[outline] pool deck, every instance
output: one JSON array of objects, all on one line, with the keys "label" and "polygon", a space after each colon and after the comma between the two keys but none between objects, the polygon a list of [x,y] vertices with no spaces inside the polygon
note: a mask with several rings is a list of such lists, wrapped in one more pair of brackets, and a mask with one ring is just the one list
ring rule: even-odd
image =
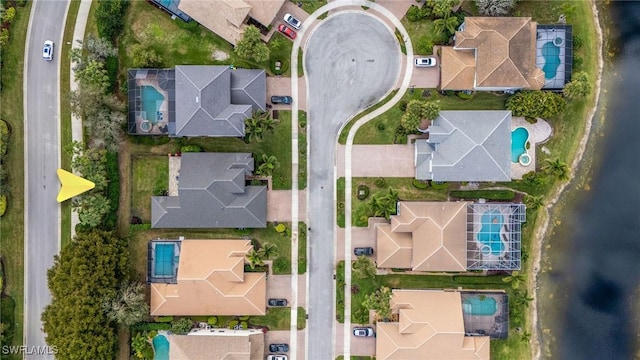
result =
[{"label": "pool deck", "polygon": [[529,137],[528,141],[532,143],[529,149],[527,149],[527,153],[531,158],[531,164],[527,166],[524,166],[519,163],[511,163],[511,175],[512,179],[522,179],[522,176],[527,173],[535,170],[536,158],[536,146],[543,143],[552,135],[553,130],[550,124],[545,119],[538,118],[536,123],[532,124],[526,121],[524,117],[513,117],[511,126],[513,130],[519,127],[523,127],[527,129],[529,133]]}]

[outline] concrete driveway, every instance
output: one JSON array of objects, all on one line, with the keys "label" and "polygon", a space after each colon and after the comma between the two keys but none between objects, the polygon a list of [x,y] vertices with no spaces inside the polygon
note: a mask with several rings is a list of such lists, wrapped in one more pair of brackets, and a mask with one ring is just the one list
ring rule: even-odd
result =
[{"label": "concrete driveway", "polygon": [[335,301],[333,273],[335,264],[335,225],[334,214],[336,141],[338,130],[353,115],[383,98],[394,87],[400,68],[400,49],[392,29],[370,14],[349,12],[331,15],[320,23],[309,36],[304,58],[309,91],[308,120],[309,151],[308,156],[308,225],[314,230],[309,232],[309,283],[314,285],[308,289],[308,338],[314,340],[308,342],[308,359],[330,359],[329,349],[334,349],[334,338],[336,344],[342,342],[342,337],[333,337],[334,322],[333,305]]},{"label": "concrete driveway", "polygon": [[[291,302],[291,280],[293,275],[274,275],[270,274],[267,279],[267,298],[283,298],[290,302]],[[305,295],[306,290],[306,277],[303,275],[295,275],[298,279],[298,284],[299,294]],[[306,300],[304,296],[299,296],[298,301],[298,306],[302,307],[306,307]]]},{"label": "concrete driveway", "polygon": [[[435,55],[427,54],[425,55],[415,55],[414,58],[432,57],[436,57],[436,61],[437,65],[433,67],[414,67],[411,80],[411,86],[419,89],[423,89],[438,88],[440,81],[440,66],[441,64],[439,56]],[[434,54],[436,53],[436,49],[434,49]]]},{"label": "concrete driveway", "polygon": [[[409,143],[404,145],[354,145],[352,148],[352,161],[351,172],[353,177],[415,177],[415,171],[414,159],[415,155],[413,144]],[[344,177],[344,145],[338,145],[337,152],[338,150],[338,177]]]},{"label": "concrete driveway", "polygon": [[[301,352],[300,349],[304,349],[305,339],[305,334],[304,330],[299,330],[301,331],[297,331],[297,343],[295,344],[289,344],[290,335],[290,331],[269,331],[265,333],[265,355],[271,354],[269,351],[269,344],[284,343],[289,345],[291,349],[295,345],[298,355],[298,359],[301,360],[304,358],[304,352]],[[294,358],[289,360],[295,360]]]},{"label": "concrete driveway", "polygon": [[[379,223],[389,223],[385,218],[369,218],[369,227],[351,227],[351,248],[362,247],[372,247],[374,250],[374,254],[377,253],[376,236],[376,232],[374,224]],[[338,228],[337,233],[337,238],[336,261],[344,260],[345,256],[344,247],[345,228]],[[372,261],[375,261],[375,255],[371,257]],[[356,260],[353,256],[351,260]]]},{"label": "concrete driveway", "polygon": [[[291,96],[296,98],[300,110],[306,110],[306,88],[304,78],[299,78],[299,94],[291,94],[291,78],[287,77],[277,77],[267,77],[267,103],[271,105],[271,96]],[[273,110],[291,110],[291,106],[284,104],[273,104]]]},{"label": "concrete driveway", "polygon": [[[341,339],[347,337],[351,339],[350,344],[351,350],[350,352],[351,356],[376,356],[376,337],[357,337],[353,335],[352,331],[354,327],[359,327],[363,325],[353,325],[349,334],[344,334],[344,326],[337,326],[336,331],[336,337]],[[344,346],[342,342],[336,342],[336,353],[340,354],[344,352]],[[375,330],[375,326],[369,325],[364,326],[372,326]]]},{"label": "concrete driveway", "polygon": [[[292,190],[267,190],[267,222],[290,222],[292,215],[291,209],[292,197]],[[306,190],[300,190],[299,193],[298,212],[300,221],[306,221]]]}]

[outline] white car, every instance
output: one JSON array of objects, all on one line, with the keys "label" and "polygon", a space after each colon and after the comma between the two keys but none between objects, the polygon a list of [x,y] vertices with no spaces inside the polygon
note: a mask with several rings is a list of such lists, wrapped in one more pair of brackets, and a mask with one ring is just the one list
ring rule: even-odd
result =
[{"label": "white car", "polygon": [[48,40],[44,42],[43,53],[43,59],[49,61],[53,60],[54,46],[54,45],[53,41],[49,40]]},{"label": "white car", "polygon": [[425,58],[416,58],[415,61],[415,66],[418,67],[432,67],[436,66],[436,58],[434,57],[427,57]]},{"label": "white car", "polygon": [[287,356],[285,355],[268,355],[267,360],[287,360]]},{"label": "white car", "polygon": [[284,21],[293,27],[294,29],[299,30],[302,24],[302,22],[297,19],[293,16],[291,14],[287,13],[284,17]]},{"label": "white car", "polygon": [[357,337],[374,337],[375,335],[374,329],[370,327],[355,327],[353,330],[353,335]]}]

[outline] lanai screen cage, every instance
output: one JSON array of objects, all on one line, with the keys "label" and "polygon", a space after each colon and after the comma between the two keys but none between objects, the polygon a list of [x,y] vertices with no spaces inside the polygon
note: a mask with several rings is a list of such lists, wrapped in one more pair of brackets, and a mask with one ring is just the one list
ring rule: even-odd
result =
[{"label": "lanai screen cage", "polygon": [[524,204],[486,203],[475,203],[469,205],[467,211],[467,270],[519,270],[521,266],[521,231],[522,223],[526,221],[526,209]]},{"label": "lanai screen cage", "polygon": [[170,135],[175,133],[175,69],[129,69],[127,82],[128,92],[128,133],[132,135]]}]

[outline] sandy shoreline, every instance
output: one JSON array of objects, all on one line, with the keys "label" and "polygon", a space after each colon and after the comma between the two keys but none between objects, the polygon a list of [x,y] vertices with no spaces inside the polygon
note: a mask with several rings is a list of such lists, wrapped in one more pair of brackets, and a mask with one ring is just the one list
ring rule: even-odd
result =
[{"label": "sandy shoreline", "polygon": [[[571,180],[560,184],[551,195],[550,200],[545,208],[545,211],[540,213],[540,226],[535,233],[533,245],[533,277],[529,277],[527,284],[527,288],[534,290],[535,298],[531,305],[529,314],[532,324],[531,354],[533,359],[541,359],[540,334],[538,314],[538,293],[537,289],[538,277],[541,266],[542,250],[544,242],[550,223],[549,211],[554,207],[566,188],[573,181],[573,177]],[[598,40],[597,47],[598,58],[597,59],[598,69],[594,88],[595,96],[593,105],[589,111],[586,121],[585,131],[580,141],[576,155],[571,165],[571,172],[574,176],[582,159],[592,130],[592,124],[600,97],[603,68],[604,64],[602,50],[603,52],[603,37],[596,2],[591,0],[592,15]]]}]

